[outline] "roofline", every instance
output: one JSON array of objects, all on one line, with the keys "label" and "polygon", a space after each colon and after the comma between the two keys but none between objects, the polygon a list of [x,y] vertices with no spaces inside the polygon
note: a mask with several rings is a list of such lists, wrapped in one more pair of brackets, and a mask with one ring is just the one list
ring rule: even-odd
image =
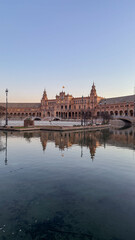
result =
[{"label": "roofline", "polygon": [[125,98],[130,97],[135,97],[135,95],[125,95],[127,96],[122,96],[109,98],[105,98],[101,99],[104,100],[107,99],[105,100],[110,99],[115,99],[122,98],[127,97]]}]

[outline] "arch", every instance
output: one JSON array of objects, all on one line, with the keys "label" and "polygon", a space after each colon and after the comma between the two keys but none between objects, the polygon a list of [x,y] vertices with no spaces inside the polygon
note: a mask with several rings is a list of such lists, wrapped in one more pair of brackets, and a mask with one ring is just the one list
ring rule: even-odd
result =
[{"label": "arch", "polygon": [[133,110],[130,110],[130,116],[133,116]]},{"label": "arch", "polygon": [[98,118],[100,116],[100,112],[98,110],[97,115]]},{"label": "arch", "polygon": [[122,122],[125,122],[126,125],[131,125],[132,123],[130,120],[123,118],[122,119],[121,117],[117,119],[124,121]]},{"label": "arch", "polygon": [[114,115],[113,111],[110,111],[110,115],[113,116]]},{"label": "arch", "polygon": [[72,112],[72,118],[74,118],[74,112]]},{"label": "arch", "polygon": [[123,111],[121,110],[119,113],[120,117],[121,116],[123,115]]},{"label": "arch", "polygon": [[128,116],[128,111],[126,109],[124,113],[125,113],[125,116]]},{"label": "arch", "polygon": [[36,117],[35,116],[34,121],[41,121],[41,118],[40,117]]},{"label": "arch", "polygon": [[115,111],[115,116],[119,115],[118,114],[118,111]]}]

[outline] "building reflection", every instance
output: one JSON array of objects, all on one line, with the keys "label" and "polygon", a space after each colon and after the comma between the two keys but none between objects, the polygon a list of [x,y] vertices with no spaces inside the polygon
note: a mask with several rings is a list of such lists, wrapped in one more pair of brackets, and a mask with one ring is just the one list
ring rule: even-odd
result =
[{"label": "building reflection", "polygon": [[59,133],[61,132],[41,132],[40,139],[44,152],[45,150],[47,145],[48,144],[46,143],[51,141],[55,143],[55,147],[59,148],[62,152],[63,151],[66,149],[68,149],[74,145],[78,145],[81,147],[81,151],[80,153],[82,158],[83,156],[83,148],[85,147],[89,148],[91,159],[93,160],[95,156],[96,150],[96,148],[100,146],[101,145],[100,141],[101,135],[104,133],[100,132],[81,132],[77,133],[69,132],[63,133],[65,132]]},{"label": "building reflection", "polygon": [[111,138],[108,139],[108,144],[110,144],[114,146],[124,147],[125,148],[129,148],[135,150],[135,127],[130,127],[132,128],[122,129],[117,129],[113,128],[110,130]]},{"label": "building reflection", "polygon": [[88,150],[89,148],[90,156],[91,160],[93,161],[95,157],[97,148],[101,147],[106,147],[106,145],[110,145],[114,146],[127,148],[135,150],[135,129],[133,126],[132,128],[126,129],[122,129],[120,130],[112,128],[107,130],[92,132],[85,131],[83,132],[45,132],[47,131],[29,132],[16,133],[8,132],[0,132],[0,153],[4,151],[5,153],[4,157],[5,165],[7,165],[8,159],[7,155],[8,145],[8,138],[13,137],[18,137],[25,138],[25,140],[29,143],[31,143],[32,139],[35,138],[40,139],[43,151],[46,151],[48,142],[52,142],[54,143],[56,148],[58,148],[61,152],[61,156],[64,157],[64,152],[66,149],[70,149],[73,145],[76,145],[80,147],[80,156],[83,157],[83,153],[87,147]]}]

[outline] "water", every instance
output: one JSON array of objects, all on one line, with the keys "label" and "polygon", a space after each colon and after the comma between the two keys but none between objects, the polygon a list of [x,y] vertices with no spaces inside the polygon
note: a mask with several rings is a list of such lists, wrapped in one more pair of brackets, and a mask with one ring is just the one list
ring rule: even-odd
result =
[{"label": "water", "polygon": [[135,234],[134,222],[135,214],[135,159],[134,150],[135,144],[134,133],[135,129],[129,129],[125,130],[107,130],[99,132],[63,133],[56,132],[8,133],[0,132],[0,240],[18,240],[22,239],[29,240],[58,240],[135,240]]}]

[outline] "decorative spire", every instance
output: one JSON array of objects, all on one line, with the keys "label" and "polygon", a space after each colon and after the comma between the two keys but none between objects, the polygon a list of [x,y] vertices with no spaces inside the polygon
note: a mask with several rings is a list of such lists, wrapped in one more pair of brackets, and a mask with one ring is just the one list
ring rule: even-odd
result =
[{"label": "decorative spire", "polygon": [[47,96],[46,89],[44,89],[43,94],[42,100],[43,98],[43,100],[47,100],[48,99]]},{"label": "decorative spire", "polygon": [[91,90],[90,95],[91,96],[97,96],[96,89],[94,82],[93,83]]}]

